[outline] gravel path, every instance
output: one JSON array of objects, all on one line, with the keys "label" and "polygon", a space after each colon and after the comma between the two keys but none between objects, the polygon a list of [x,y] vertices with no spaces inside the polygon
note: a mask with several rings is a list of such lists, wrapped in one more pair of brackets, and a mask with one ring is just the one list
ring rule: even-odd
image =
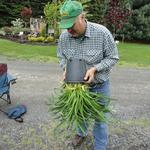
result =
[{"label": "gravel path", "polygon": [[[9,73],[13,75],[18,78],[17,83],[11,87],[11,96],[12,102],[11,106],[15,105],[19,103],[27,105],[28,111],[24,116],[24,123],[21,124],[7,118],[4,114],[0,112],[0,150],[71,150],[72,148],[69,143],[71,138],[66,135],[62,134],[56,137],[52,130],[56,124],[51,120],[51,116],[48,112],[48,107],[46,104],[55,87],[58,87],[61,76],[61,70],[57,64],[50,63],[46,63],[30,62],[17,60],[9,60],[0,57],[0,62],[4,62],[8,64]],[[112,104],[114,112],[115,119],[110,122],[110,134],[109,141],[108,150],[150,150],[150,69],[143,69],[115,67],[112,71],[111,78],[110,77],[111,85],[111,93],[112,97],[116,99]],[[83,145],[78,149],[83,150],[92,150],[92,137],[90,131],[89,136]],[[0,100],[0,107],[4,109],[11,107],[4,102]],[[67,139],[64,143],[64,138]]]}]

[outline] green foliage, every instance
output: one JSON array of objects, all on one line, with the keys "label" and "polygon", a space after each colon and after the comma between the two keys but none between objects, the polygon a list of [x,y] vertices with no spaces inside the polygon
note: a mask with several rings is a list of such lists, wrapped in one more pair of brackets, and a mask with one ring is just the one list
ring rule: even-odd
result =
[{"label": "green foliage", "polygon": [[36,17],[44,16],[44,12],[43,11],[45,6],[48,2],[52,2],[52,0],[37,0],[39,1],[35,0],[29,0],[29,7],[31,7],[32,11],[32,16],[38,18]]},{"label": "green foliage", "polygon": [[54,42],[55,40],[53,36],[48,36],[45,40],[45,42]]},{"label": "green foliage", "polygon": [[[68,128],[72,130],[73,129],[78,130],[76,129],[80,128],[84,134],[85,131],[83,125],[83,123],[87,123],[90,124],[92,120],[95,120],[105,122],[107,121],[107,119],[105,115],[105,113],[110,112],[108,105],[110,100],[111,99],[99,93],[90,92],[89,88],[87,85],[77,84],[66,84],[61,87],[60,92],[56,93],[56,99],[54,102],[54,104],[50,105],[50,109],[54,112],[55,116],[59,121],[61,128],[62,126],[66,128],[67,129]],[[102,105],[99,103],[100,99],[105,99],[105,101],[107,105]]]},{"label": "green foliage", "polygon": [[18,34],[20,32],[26,31],[24,28],[24,21],[21,19],[19,18],[13,21],[11,21],[11,22],[13,26],[11,27],[12,31],[12,34]]},{"label": "green foliage", "polygon": [[4,0],[0,0],[0,27],[5,26],[9,26],[11,25],[11,21],[16,19],[17,18],[21,18],[21,11],[23,7],[27,7],[32,9],[32,13],[33,17],[39,17],[44,15],[43,10],[46,3],[50,1],[48,0],[31,0],[33,1],[29,0],[25,1],[19,0],[10,0],[12,1]]},{"label": "green foliage", "polygon": [[15,18],[19,18],[21,17],[20,14],[21,8],[24,7],[22,6],[27,4],[27,2],[22,2],[21,0],[15,1],[11,1],[1,0],[0,3],[0,27],[5,26],[9,26],[11,25],[11,21],[17,19]]},{"label": "green foliage", "polygon": [[[131,16],[128,18],[122,17],[126,19],[119,19],[119,23],[117,23],[118,21],[116,19],[116,26],[120,25],[118,26],[120,27],[115,27],[113,23],[109,23],[111,22],[105,17],[107,16],[109,11],[108,10],[109,5],[107,4],[112,0],[92,0],[92,1],[88,3],[87,12],[88,12],[87,17],[89,21],[91,21],[102,24],[108,27],[110,31],[111,31],[119,35],[124,35],[127,40],[143,40],[149,41],[150,39],[150,25],[149,27],[150,21],[150,4],[149,0],[123,0],[119,1],[121,10],[125,9],[130,10],[131,10]],[[112,19],[114,16],[115,15],[112,15]],[[114,9],[111,9],[113,10],[109,12],[112,12]],[[126,17],[128,17],[127,14]],[[116,7],[114,8],[117,9]]]},{"label": "green foliage", "polygon": [[[55,29],[54,30],[54,34],[55,38],[58,38],[60,34],[59,24],[58,24],[60,20],[60,14],[59,10],[64,1],[65,0],[56,0],[58,1],[49,2],[45,5],[44,10],[44,14],[46,19],[49,26],[49,28]],[[80,2],[85,3],[89,0],[80,0]]]},{"label": "green foliage", "polygon": [[24,24],[23,26],[24,22],[22,19],[19,18],[14,21],[11,21],[11,22],[14,27],[18,27],[23,28]]},{"label": "green foliage", "polygon": [[0,35],[5,36],[6,34],[6,32],[1,29],[0,30]]},{"label": "green foliage", "polygon": [[60,15],[59,10],[59,4],[55,3],[51,3],[47,2],[49,3],[45,5],[44,9],[44,13],[46,18],[49,25],[54,28],[56,24],[59,19]]},{"label": "green foliage", "polygon": [[46,37],[42,36],[36,37],[32,36],[28,36],[28,41],[33,42],[47,42],[45,43],[50,42],[54,42],[55,38],[54,40],[54,37],[50,36]]},{"label": "green foliage", "polygon": [[145,5],[149,4],[150,2],[149,0],[132,0],[132,6],[133,10],[136,9],[138,9],[144,6]]},{"label": "green foliage", "polygon": [[59,2],[55,2],[49,3],[49,2],[45,5],[44,10],[44,12],[47,22],[48,23],[50,28],[54,29],[54,35],[56,39],[59,35],[60,31],[59,32],[59,27],[58,23],[60,19],[60,14],[59,10],[61,3],[62,2],[57,1]]},{"label": "green foliage", "polygon": [[149,7],[150,9],[150,4],[142,6],[140,9],[137,9],[133,10],[132,15],[128,23],[122,31],[119,32],[123,34],[124,34],[126,39],[129,40],[137,40],[146,41],[150,41],[150,11]]},{"label": "green foliage", "polygon": [[127,21],[128,20],[128,16],[130,16],[130,11],[129,11],[131,8],[131,1],[129,0],[121,0],[123,1],[115,0],[93,0],[95,1],[91,1],[88,3],[89,7],[87,7],[87,11],[88,13],[87,17],[90,21],[105,25],[114,35],[115,37],[116,32],[122,30],[122,29],[124,25]]},{"label": "green foliage", "polygon": [[[130,40],[134,39],[135,40],[145,40],[149,41],[149,32],[150,34],[149,19],[150,15],[149,11],[150,5],[150,1],[148,0],[122,0],[120,1],[125,8],[132,9],[132,16],[127,24],[119,31],[116,32],[119,34],[124,34],[126,39]],[[7,26],[11,26],[11,21],[15,20],[17,18],[21,18],[21,12],[22,8],[27,7],[32,9],[32,16],[37,18],[44,15],[44,8],[45,6],[48,2],[53,4],[54,2],[58,5],[63,2],[65,1],[63,0],[56,0],[52,2],[52,0],[38,0],[40,1],[34,0],[29,0],[25,1],[19,0],[10,0],[12,1],[5,0],[1,0],[0,3],[0,27]],[[87,17],[89,21],[91,21],[106,25],[109,29],[110,29],[107,25],[108,23],[105,16],[107,15],[108,11],[108,4],[110,0],[78,0],[83,3],[84,7],[87,12]],[[55,15],[55,11],[53,12],[50,10],[52,14],[58,18],[54,20],[59,22],[59,15],[57,16]],[[56,36],[57,38],[59,34],[59,30],[57,27],[56,29]],[[54,23],[53,21],[49,21],[52,19],[48,19],[50,25]],[[58,15],[59,13],[59,5],[58,7]],[[54,9],[53,7],[52,10]]]},{"label": "green foliage", "polygon": [[45,41],[45,37],[39,36],[41,37],[31,37],[33,36],[30,37],[29,35],[28,39],[29,41],[34,42],[44,42]]},{"label": "green foliage", "polygon": [[2,28],[1,27],[1,31],[2,31],[6,34],[11,34],[12,33],[12,29],[10,27],[6,26]]},{"label": "green foliage", "polygon": [[105,22],[105,18],[106,12],[108,8],[108,0],[92,0],[88,2],[88,7],[86,8],[87,14],[88,21],[89,20],[93,22],[95,22],[101,24],[105,24],[106,20]]}]

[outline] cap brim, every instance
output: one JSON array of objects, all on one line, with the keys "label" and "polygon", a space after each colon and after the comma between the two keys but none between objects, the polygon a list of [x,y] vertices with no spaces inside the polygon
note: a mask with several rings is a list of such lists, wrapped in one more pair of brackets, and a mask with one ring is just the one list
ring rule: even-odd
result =
[{"label": "cap brim", "polygon": [[59,27],[63,29],[71,28],[73,25],[76,19],[76,17],[72,17],[70,18],[65,18],[61,19],[60,24],[60,26]]}]

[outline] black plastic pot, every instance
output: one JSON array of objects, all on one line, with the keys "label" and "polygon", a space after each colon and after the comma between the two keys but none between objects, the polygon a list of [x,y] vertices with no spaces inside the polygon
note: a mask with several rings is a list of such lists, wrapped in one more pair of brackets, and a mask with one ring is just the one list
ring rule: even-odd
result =
[{"label": "black plastic pot", "polygon": [[85,82],[84,79],[86,72],[86,65],[85,60],[79,59],[71,59],[67,61],[66,72],[66,77],[65,82],[68,83],[83,83]]}]

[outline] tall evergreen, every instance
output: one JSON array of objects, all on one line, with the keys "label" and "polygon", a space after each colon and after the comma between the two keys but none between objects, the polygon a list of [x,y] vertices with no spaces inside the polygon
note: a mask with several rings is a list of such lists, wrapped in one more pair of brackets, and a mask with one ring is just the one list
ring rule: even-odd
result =
[{"label": "tall evergreen", "polygon": [[92,21],[93,22],[94,22],[101,24],[105,24],[105,18],[106,12],[108,8],[108,4],[109,0],[92,0],[88,2],[87,12],[87,16],[88,20]]},{"label": "tall evergreen", "polygon": [[43,11],[44,7],[48,1],[49,2],[51,1],[49,0],[28,0],[24,1],[20,0],[0,0],[0,27],[5,26],[9,26],[11,25],[11,21],[17,19],[17,18],[21,18],[21,14],[20,14],[23,7],[31,7],[32,11],[32,13],[33,17],[37,17],[42,16],[44,15]]}]

